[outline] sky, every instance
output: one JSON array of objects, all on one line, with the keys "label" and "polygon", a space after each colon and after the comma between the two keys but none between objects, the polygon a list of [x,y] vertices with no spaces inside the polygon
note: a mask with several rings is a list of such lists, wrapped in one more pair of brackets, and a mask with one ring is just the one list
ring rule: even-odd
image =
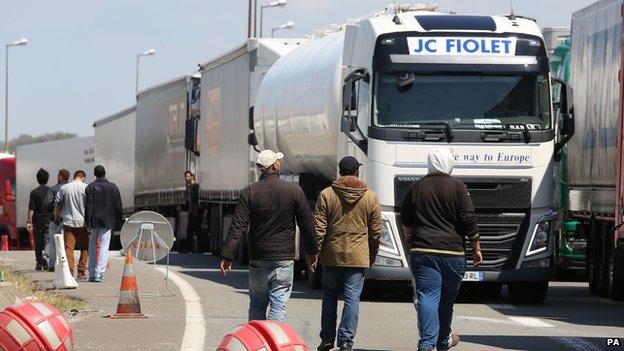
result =
[{"label": "sky", "polygon": [[[54,0],[1,0],[0,5],[0,47],[23,37],[29,40],[28,46],[9,48],[9,139],[25,133],[36,135],[57,131],[74,132],[81,136],[93,135],[92,122],[133,105],[135,100],[135,67],[137,54],[151,48],[158,52],[155,56],[141,58],[140,87],[145,88],[197,70],[197,66],[243,43],[247,34],[247,0]],[[276,36],[301,37],[345,20],[383,9],[391,0],[289,0],[284,8],[271,8],[264,11],[264,36],[270,35],[270,28],[290,20],[296,23],[294,29],[277,32]],[[536,18],[541,27],[569,27],[572,13],[594,2],[594,0],[515,0],[515,13]],[[510,0],[438,0],[440,12],[454,11],[460,14],[500,14],[509,12]],[[4,103],[5,61],[4,52],[0,56],[1,107],[0,118],[4,117]],[[0,123],[0,136],[4,135],[3,123]],[[258,0],[258,4],[265,4],[270,0]]]}]

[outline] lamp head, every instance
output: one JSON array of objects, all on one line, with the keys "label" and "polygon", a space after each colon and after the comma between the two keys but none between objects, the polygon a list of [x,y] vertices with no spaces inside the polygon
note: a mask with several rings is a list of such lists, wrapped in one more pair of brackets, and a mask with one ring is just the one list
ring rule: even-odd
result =
[{"label": "lamp head", "polygon": [[23,46],[27,45],[28,41],[26,38],[22,38],[9,44],[11,46]]},{"label": "lamp head", "polygon": [[295,24],[294,23],[293,21],[289,21],[276,27],[274,28],[277,29],[289,29],[293,28]]},{"label": "lamp head", "polygon": [[268,7],[283,7],[287,4],[287,0],[276,0],[269,3]]}]

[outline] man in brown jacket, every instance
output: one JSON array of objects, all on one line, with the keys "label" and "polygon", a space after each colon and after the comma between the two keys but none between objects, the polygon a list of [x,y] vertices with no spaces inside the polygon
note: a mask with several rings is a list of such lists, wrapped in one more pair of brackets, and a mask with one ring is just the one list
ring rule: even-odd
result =
[{"label": "man in brown jacket", "polygon": [[322,283],[323,290],[321,343],[317,350],[324,351],[333,349],[336,333],[337,303],[339,295],[343,293],[345,303],[337,337],[340,350],[352,350],[354,337],[356,333],[359,313],[359,302],[365,278],[365,269],[372,266],[378,251],[382,229],[380,205],[376,195],[367,185],[359,179],[359,163],[353,156],[347,156],[340,161],[339,166],[340,178],[320,193],[315,210],[316,229],[320,255],[320,262],[323,267]]}]

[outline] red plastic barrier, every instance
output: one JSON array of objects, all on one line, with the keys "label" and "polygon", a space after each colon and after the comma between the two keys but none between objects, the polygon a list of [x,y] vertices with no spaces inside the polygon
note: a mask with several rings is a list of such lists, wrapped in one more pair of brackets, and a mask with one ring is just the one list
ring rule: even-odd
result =
[{"label": "red plastic barrier", "polygon": [[0,235],[0,251],[8,251],[9,249],[9,239],[8,235]]},{"label": "red plastic barrier", "polygon": [[39,302],[28,302],[10,306],[0,313],[0,349],[22,351],[68,351],[73,350],[74,344],[74,337],[71,327],[63,316],[57,309],[50,305]]},{"label": "red plastic barrier", "polygon": [[261,350],[282,351],[308,351],[308,348],[296,331],[286,324],[270,321],[253,321],[245,325],[240,326],[224,337],[217,349],[219,351],[257,351]]}]

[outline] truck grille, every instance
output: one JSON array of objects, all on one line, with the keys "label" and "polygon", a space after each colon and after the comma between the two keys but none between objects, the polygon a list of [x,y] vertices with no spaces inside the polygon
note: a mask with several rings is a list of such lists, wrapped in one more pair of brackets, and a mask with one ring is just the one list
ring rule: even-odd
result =
[{"label": "truck grille", "polygon": [[[465,183],[471,196],[474,205],[477,210],[503,211],[526,210],[530,208],[531,204],[531,194],[532,182],[530,178],[475,178],[457,177]],[[395,207],[400,210],[405,195],[411,183],[422,178],[417,176],[400,175],[395,177],[394,181],[395,199]]]},{"label": "truck grille", "polygon": [[[482,254],[484,260],[479,269],[485,271],[499,271],[505,269],[513,255],[513,249],[516,244],[521,227],[528,218],[524,213],[512,214],[490,214],[478,213],[477,215]],[[468,268],[472,267],[472,247],[467,240],[465,249],[468,262]]]}]

